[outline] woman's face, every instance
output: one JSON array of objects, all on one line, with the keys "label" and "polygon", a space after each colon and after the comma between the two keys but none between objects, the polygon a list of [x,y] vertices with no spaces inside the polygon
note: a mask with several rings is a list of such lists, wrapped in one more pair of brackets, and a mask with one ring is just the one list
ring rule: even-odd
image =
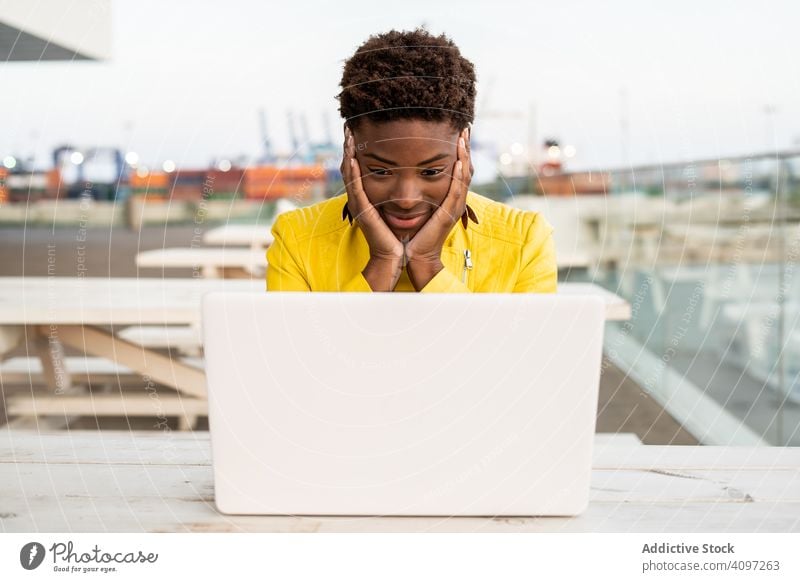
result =
[{"label": "woman's face", "polygon": [[438,122],[415,120],[399,120],[376,123],[364,118],[353,132],[356,149],[356,157],[361,170],[363,188],[370,202],[379,212],[384,221],[399,240],[410,240],[439,207],[447,195],[457,154],[457,141],[460,133],[447,122]]}]

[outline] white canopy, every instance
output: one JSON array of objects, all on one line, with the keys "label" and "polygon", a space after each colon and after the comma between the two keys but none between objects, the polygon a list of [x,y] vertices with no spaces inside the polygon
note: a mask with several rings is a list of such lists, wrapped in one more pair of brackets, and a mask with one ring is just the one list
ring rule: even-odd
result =
[{"label": "white canopy", "polygon": [[36,61],[107,60],[111,56],[111,0],[95,0],[91,2],[64,2],[60,0],[42,0],[32,3],[28,0],[4,0],[0,6],[0,61]]}]

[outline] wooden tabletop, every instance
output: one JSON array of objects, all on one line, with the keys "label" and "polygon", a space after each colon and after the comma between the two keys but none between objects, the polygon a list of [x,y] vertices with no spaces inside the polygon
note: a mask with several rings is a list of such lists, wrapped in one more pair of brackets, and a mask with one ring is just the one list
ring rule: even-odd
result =
[{"label": "wooden tabletop", "polygon": [[272,244],[274,240],[271,230],[271,225],[243,224],[226,224],[226,225],[211,229],[204,234],[203,239],[206,244],[212,244],[229,246],[234,245],[243,245],[253,247],[266,247]]},{"label": "wooden tabletop", "polygon": [[234,531],[369,532],[375,531],[506,532],[800,532],[800,448],[645,446],[624,438],[598,436],[595,442],[590,506],[584,514],[573,518],[524,518],[225,516],[215,509],[209,433],[119,432],[76,431],[52,434],[5,430],[0,433],[0,532],[89,532],[93,531],[134,532]]},{"label": "wooden tabletop", "polygon": [[595,294],[601,296],[604,300],[606,304],[606,319],[611,321],[628,320],[631,316],[631,305],[625,300],[611,291],[592,283],[558,283],[558,294]]},{"label": "wooden tabletop", "polygon": [[557,251],[556,258],[558,270],[567,269],[588,268],[593,264],[592,257],[590,253],[576,249],[571,249],[569,250]]},{"label": "wooden tabletop", "polygon": [[[202,295],[209,291],[257,292],[266,291],[265,280],[175,278],[2,277],[0,281],[0,325],[67,324],[98,325],[197,324],[200,319],[200,307]],[[579,293],[598,294],[606,300],[608,320],[614,320],[630,318],[630,305],[617,295],[594,284],[562,283],[559,287],[559,293],[572,294]]]},{"label": "wooden tabletop", "polygon": [[202,295],[211,291],[266,291],[265,280],[250,280],[187,278],[31,277],[2,277],[0,281],[0,325],[67,324],[100,325],[193,324],[200,322],[200,307]]},{"label": "wooden tabletop", "polygon": [[207,266],[220,267],[265,268],[267,264],[266,251],[262,249],[227,247],[178,247],[149,250],[138,253],[136,257],[136,263],[138,267],[160,268],[190,268]]}]

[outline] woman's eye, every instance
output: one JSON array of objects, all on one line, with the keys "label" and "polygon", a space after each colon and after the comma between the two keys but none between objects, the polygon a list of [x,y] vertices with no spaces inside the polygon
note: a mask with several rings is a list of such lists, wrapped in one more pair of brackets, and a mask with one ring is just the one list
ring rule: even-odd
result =
[{"label": "woman's eye", "polygon": [[390,175],[390,171],[386,169],[377,168],[375,169],[369,169],[370,171],[373,175],[382,176],[386,176]]},{"label": "woman's eye", "polygon": [[424,169],[421,173],[421,175],[426,176],[436,176],[442,173],[442,169],[434,169],[428,168],[430,169]]}]

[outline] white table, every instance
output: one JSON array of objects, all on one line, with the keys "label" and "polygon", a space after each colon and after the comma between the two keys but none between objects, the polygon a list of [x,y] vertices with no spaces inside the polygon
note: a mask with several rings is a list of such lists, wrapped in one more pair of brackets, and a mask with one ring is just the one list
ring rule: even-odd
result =
[{"label": "white table", "polygon": [[270,246],[274,241],[271,231],[275,219],[280,215],[298,208],[296,204],[286,198],[279,198],[275,204],[275,212],[270,222],[266,224],[225,224],[207,231],[202,238],[206,244],[228,247],[233,246],[246,246],[256,250],[263,250]]},{"label": "white table", "polygon": [[136,263],[138,267],[163,269],[170,268],[188,268],[197,270],[206,278],[238,278],[263,277],[267,266],[266,253],[265,249],[214,247],[187,247],[185,248],[168,248],[143,251],[137,254]]},{"label": "white table", "polygon": [[271,245],[274,241],[271,231],[271,225],[241,224],[227,224],[207,231],[203,237],[204,243],[212,245],[219,245],[227,247],[232,246],[246,246],[256,250],[261,250],[266,248]]},{"label": "white table", "polygon": [[591,255],[587,252],[579,250],[566,250],[565,252],[557,251],[556,256],[557,267],[559,270],[576,269],[584,269],[589,268],[593,264]]},{"label": "white table", "polygon": [[[0,358],[26,337],[33,337],[46,381],[53,394],[40,396],[17,396],[9,400],[8,414],[29,417],[44,415],[103,414],[153,415],[154,399],[147,391],[139,394],[93,395],[74,389],[64,359],[64,346],[69,346],[88,356],[100,356],[142,375],[153,382],[173,388],[178,393],[159,395],[158,402],[164,415],[182,418],[181,427],[189,428],[198,415],[204,415],[206,394],[205,377],[202,365],[168,357],[151,348],[120,337],[117,328],[125,326],[159,326],[178,325],[199,327],[201,318],[200,306],[202,295],[210,291],[265,292],[265,280],[253,280],[186,278],[180,279],[29,277],[25,278],[0,278]],[[584,293],[601,295],[607,303],[607,319],[616,320],[630,318],[630,305],[618,296],[595,285],[562,283],[558,292],[567,294]],[[100,326],[114,326],[112,332]]]},{"label": "white table", "polygon": [[82,432],[41,434],[30,431],[0,431],[0,532],[400,532],[800,532],[800,448],[748,448],[663,446],[640,445],[596,435],[589,509],[581,515],[573,518],[512,518],[248,516],[225,516],[216,511],[208,433],[112,432]]},{"label": "white table", "polygon": [[[169,325],[200,326],[200,303],[203,294],[210,291],[265,291],[265,280],[111,278],[14,277],[0,279],[0,358],[26,337],[32,338],[51,395],[16,396],[7,403],[8,413],[22,417],[44,415],[92,414],[126,413],[130,415],[153,415],[156,404],[152,395],[145,390],[137,394],[87,395],[84,391],[74,388],[64,356],[64,347],[69,346],[88,356],[100,356],[137,373],[157,384],[168,386],[176,390],[177,394],[160,394],[157,403],[165,415],[185,419],[186,428],[205,408],[205,376],[202,368],[179,359],[170,358],[154,350],[120,338],[117,334],[119,328],[132,325]],[[105,326],[114,326],[110,332]]]},{"label": "white table", "polygon": [[603,298],[606,304],[606,320],[611,321],[622,321],[630,319],[631,315],[631,307],[629,303],[618,295],[595,284],[591,283],[558,283],[558,293],[567,295],[582,294],[597,295]]}]

